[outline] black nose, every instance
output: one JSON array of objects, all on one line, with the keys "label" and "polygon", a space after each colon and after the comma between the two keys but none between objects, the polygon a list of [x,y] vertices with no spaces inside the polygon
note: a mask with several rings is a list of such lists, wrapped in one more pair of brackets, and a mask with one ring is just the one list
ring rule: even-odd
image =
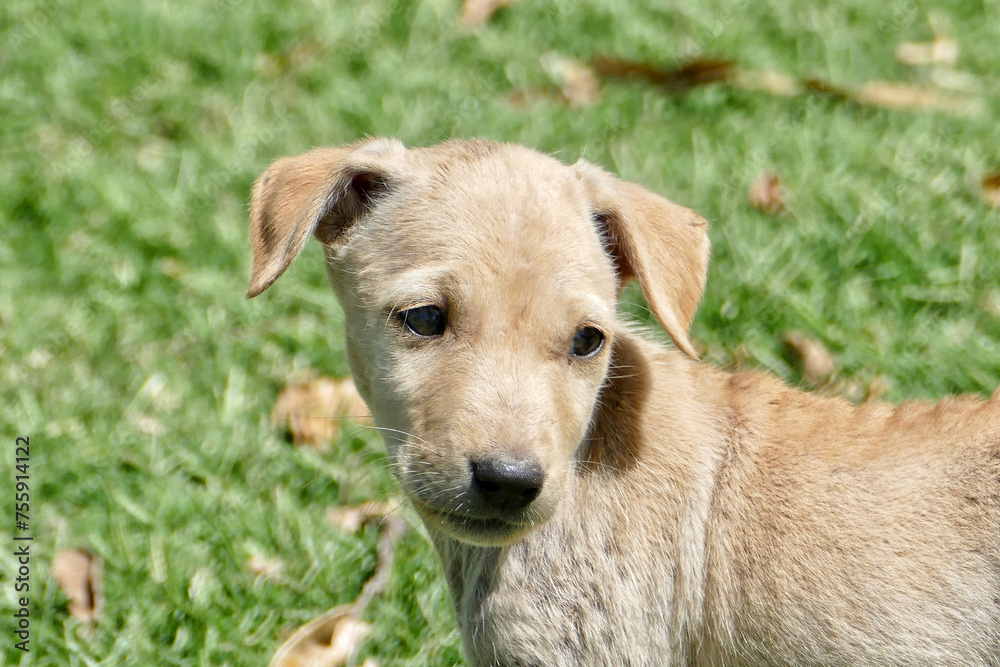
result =
[{"label": "black nose", "polygon": [[499,509],[519,509],[527,506],[539,496],[544,479],[544,473],[536,458],[495,457],[472,461],[473,485],[487,503]]}]

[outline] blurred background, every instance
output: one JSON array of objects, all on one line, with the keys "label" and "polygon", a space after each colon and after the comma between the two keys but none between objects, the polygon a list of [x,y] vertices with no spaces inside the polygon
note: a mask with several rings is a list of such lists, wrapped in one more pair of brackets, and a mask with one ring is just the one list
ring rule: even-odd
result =
[{"label": "blurred background", "polygon": [[[461,4],[460,0],[266,1],[6,0],[0,10],[0,471],[4,507],[13,503],[16,436],[30,436],[30,527],[0,520],[0,663],[46,665],[262,665],[295,629],[332,607],[353,602],[377,568],[382,521],[338,522],[339,512],[367,501],[382,503],[411,527],[391,542],[395,557],[386,587],[365,609],[356,660],[388,665],[451,665],[463,662],[448,597],[426,535],[396,496],[376,435],[334,410],[320,435],[303,434],[275,405],[287,387],[347,376],[340,309],[324,280],[321,249],[313,243],[276,286],[250,303],[243,298],[249,271],[247,201],[252,180],[276,157],[373,135],[391,135],[418,146],[456,137],[484,137],[527,144],[568,162],[584,157],[702,213],[712,224],[713,261],[707,293],[692,332],[707,361],[726,368],[764,368],[797,385],[859,401],[993,393],[1000,375],[1000,1],[845,0],[837,3],[731,0],[631,2],[567,0]],[[31,534],[31,654],[13,649],[14,578],[13,536]],[[641,296],[627,290],[623,310],[644,318]]]}]

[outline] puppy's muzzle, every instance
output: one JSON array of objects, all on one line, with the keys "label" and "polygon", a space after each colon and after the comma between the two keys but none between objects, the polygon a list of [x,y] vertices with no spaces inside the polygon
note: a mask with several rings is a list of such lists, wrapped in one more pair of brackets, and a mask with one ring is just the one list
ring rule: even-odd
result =
[{"label": "puppy's muzzle", "polygon": [[515,510],[525,508],[539,496],[544,482],[545,475],[538,461],[534,458],[502,457],[485,458],[471,462],[472,474],[472,490],[488,505],[500,510]]}]

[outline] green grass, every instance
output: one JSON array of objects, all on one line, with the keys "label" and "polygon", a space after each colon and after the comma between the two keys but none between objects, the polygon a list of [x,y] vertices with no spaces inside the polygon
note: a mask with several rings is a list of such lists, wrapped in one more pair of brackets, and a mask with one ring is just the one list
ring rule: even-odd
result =
[{"label": "green grass", "polygon": [[[500,11],[478,35],[457,28],[458,1],[380,0],[366,3],[74,0],[46,3],[8,0],[0,12],[0,438],[4,446],[0,492],[10,494],[15,436],[31,436],[32,650],[29,660],[11,648],[13,516],[0,525],[0,663],[46,665],[263,664],[288,632],[329,607],[353,600],[374,567],[376,534],[341,535],[323,518],[327,507],[395,493],[376,439],[366,432],[352,432],[328,455],[295,449],[270,427],[269,411],[281,387],[298,372],[346,375],[340,311],[323,278],[320,249],[312,245],[273,290],[250,303],[242,298],[248,271],[246,203],[251,182],[274,157],[384,133],[418,146],[453,137],[482,136],[524,143],[571,160],[583,155],[701,212],[711,221],[714,253],[709,289],[693,330],[714,363],[728,364],[738,349],[754,364],[800,382],[781,345],[784,333],[794,328],[822,341],[838,357],[844,379],[886,376],[891,400],[966,392],[991,393],[1000,382],[1000,215],[979,196],[980,176],[999,166],[1000,6],[996,1],[932,3],[858,0],[814,6],[793,0],[665,2],[649,10],[609,1],[524,2]],[[885,79],[920,82],[932,75],[894,62],[894,44],[931,38],[929,12],[946,17],[961,47],[960,68],[985,102],[983,114],[963,116],[881,110],[818,97],[782,98],[719,87],[704,87],[679,100],[635,83],[608,83],[598,105],[575,109],[545,98],[519,107],[511,94],[552,86],[539,59],[548,52],[584,59],[605,53],[673,65],[696,53],[845,84]],[[362,652],[386,665],[452,665],[462,660],[441,575],[424,533],[414,529],[401,543],[389,590],[365,616],[376,628]],[[86,547],[105,560],[106,617],[90,632],[72,620],[49,572],[52,553],[70,547]],[[789,214],[772,217],[748,206],[745,189],[764,166],[778,169],[790,194]],[[245,565],[255,555],[282,560],[283,578],[258,581]]]}]

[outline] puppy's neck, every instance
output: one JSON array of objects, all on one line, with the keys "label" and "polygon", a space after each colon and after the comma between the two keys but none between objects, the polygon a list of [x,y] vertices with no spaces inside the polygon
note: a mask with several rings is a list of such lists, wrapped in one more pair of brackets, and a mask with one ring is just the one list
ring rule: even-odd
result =
[{"label": "puppy's neck", "polygon": [[[555,517],[507,547],[478,547],[457,541],[429,527],[443,566],[469,654],[480,655],[491,639],[527,631],[527,599],[535,602],[538,624],[562,622],[566,633],[595,630],[588,626],[628,608],[630,597],[639,594],[627,585],[608,586],[625,576],[653,587],[643,593],[659,600],[661,612],[650,631],[669,643],[649,650],[681,655],[703,626],[706,526],[713,496],[712,487],[720,457],[706,450],[706,445],[719,440],[708,433],[710,421],[691,418],[702,367],[675,350],[666,349],[627,331],[616,336],[609,376],[599,396],[587,436],[580,445],[575,473]],[[579,616],[565,616],[560,599],[588,600],[589,591],[596,591],[592,611],[583,603]],[[555,605],[552,609],[536,604],[539,599]]]},{"label": "puppy's neck", "polygon": [[587,436],[581,444],[578,454],[579,472],[585,475],[598,468],[605,471],[624,473],[634,467],[643,454],[643,448],[647,446],[647,438],[643,428],[642,415],[647,411],[653,384],[649,360],[640,346],[639,340],[627,332],[622,332],[615,339],[608,375],[598,397]]}]

